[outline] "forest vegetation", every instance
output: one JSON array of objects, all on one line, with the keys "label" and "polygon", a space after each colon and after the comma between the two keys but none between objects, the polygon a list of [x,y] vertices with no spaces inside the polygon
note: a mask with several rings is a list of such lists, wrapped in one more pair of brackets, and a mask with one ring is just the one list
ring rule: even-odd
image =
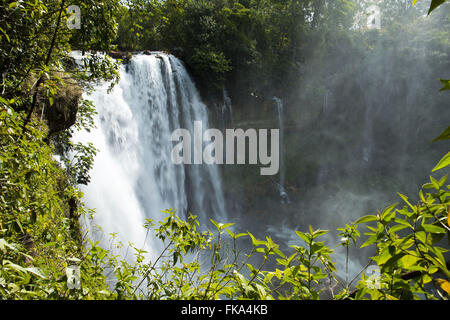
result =
[{"label": "forest vegetation", "polygon": [[[288,96],[294,99],[299,77],[310,74],[308,65],[324,64],[329,71],[350,51],[355,57],[374,47],[375,38],[387,46],[401,39],[401,32],[414,33],[424,19],[433,19],[433,28],[423,40],[434,53],[429,59],[440,59],[434,72],[438,84],[441,70],[449,66],[450,5],[446,0],[393,0],[382,7],[385,27],[381,30],[363,30],[355,24],[355,15],[365,5],[365,1],[347,0],[326,1],[320,0],[129,0],[45,0],[2,0],[0,4],[0,228],[0,299],[322,299],[326,291],[330,299],[448,299],[450,292],[449,249],[450,233],[450,186],[444,174],[450,165],[450,151],[430,171],[430,180],[415,194],[407,196],[398,191],[398,202],[370,215],[366,215],[338,229],[340,245],[347,249],[356,245],[356,239],[364,238],[363,247],[371,246],[377,250],[357,279],[337,279],[331,248],[321,239],[328,231],[309,227],[307,232],[297,231],[298,243],[285,251],[268,236],[258,240],[251,232],[235,233],[232,221],[211,222],[210,226],[200,226],[194,212],[184,219],[171,210],[165,210],[166,218],[162,221],[147,220],[143,227],[164,243],[163,250],[149,261],[147,253],[130,244],[135,256],[134,262],[127,261],[88,238],[80,222],[80,218],[95,214],[83,204],[83,194],[77,186],[90,183],[89,173],[96,153],[95,145],[72,142],[74,130],[93,128],[96,109],[92,102],[83,98],[82,93],[93,89],[95,83],[106,81],[113,87],[119,80],[119,65],[122,61],[111,58],[110,54],[120,52],[125,61],[136,52],[159,50],[171,53],[183,60],[196,80],[205,99],[214,99],[226,85],[235,101],[243,101],[249,93]],[[68,288],[66,269],[73,264],[81,266],[81,289]],[[82,11],[81,29],[68,28],[71,16],[67,8],[76,4]],[[408,87],[408,65],[416,51],[407,49],[397,54],[404,54],[405,64],[397,67]],[[446,143],[450,136],[449,126],[437,137],[424,137],[435,143]],[[320,80],[327,76],[318,72],[310,81],[311,91],[320,90]],[[76,65],[70,54],[74,49],[87,53],[81,65]],[[352,65],[341,75],[350,86],[359,82],[352,77]],[[379,267],[380,273],[375,277],[366,271],[371,264]],[[450,80],[440,79],[442,91],[450,90]],[[244,241],[251,245],[249,251],[240,250],[240,246]]]}]

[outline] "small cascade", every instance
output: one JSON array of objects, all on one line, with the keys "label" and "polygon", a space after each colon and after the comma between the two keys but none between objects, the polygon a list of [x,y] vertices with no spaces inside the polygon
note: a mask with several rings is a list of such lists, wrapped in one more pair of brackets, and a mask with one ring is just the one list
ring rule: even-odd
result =
[{"label": "small cascade", "polygon": [[278,182],[279,191],[282,203],[290,203],[288,195],[285,188],[285,178],[284,143],[284,116],[283,103],[281,99],[277,97],[273,97],[273,101],[275,102],[277,109],[278,116],[279,122],[279,128],[280,132],[279,136],[280,150],[280,157],[279,180],[279,184]]},{"label": "small cascade", "polygon": [[223,129],[224,128],[232,128],[233,126],[233,114],[232,103],[231,99],[228,94],[226,88],[223,88],[223,103],[221,108]]},{"label": "small cascade", "polygon": [[367,164],[370,163],[372,157],[373,141],[373,121],[372,116],[373,118],[372,109],[369,103],[366,107],[366,109],[364,119],[363,143],[362,152],[362,158],[363,162]]}]

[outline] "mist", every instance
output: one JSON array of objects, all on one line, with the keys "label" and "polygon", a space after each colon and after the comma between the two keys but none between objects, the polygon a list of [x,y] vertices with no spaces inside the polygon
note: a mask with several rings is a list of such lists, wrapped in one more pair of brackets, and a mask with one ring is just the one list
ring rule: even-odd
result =
[{"label": "mist", "polygon": [[[285,247],[296,239],[295,230],[306,231],[309,225],[330,231],[327,242],[332,248],[339,244],[336,229],[352,222],[364,215],[373,214],[398,201],[397,191],[414,198],[436,164],[447,150],[445,143],[430,143],[447,125],[450,114],[448,95],[438,90],[442,87],[438,77],[445,79],[450,77],[449,47],[439,46],[440,36],[448,40],[448,33],[433,34],[448,14],[449,6],[444,6],[442,12],[427,17],[426,3],[413,8],[408,1],[400,2],[378,2],[381,14],[381,29],[368,29],[364,16],[344,33],[329,31],[324,39],[317,39],[299,68],[296,80],[289,89],[272,90],[284,103],[284,143],[280,147],[280,156],[285,164],[282,187],[286,192],[289,202],[284,201],[279,192],[279,178],[260,179],[250,167],[224,168],[227,208],[235,214],[229,218],[244,230],[257,230],[260,235],[269,234]],[[238,101],[233,107],[234,127],[279,127],[277,107],[270,96],[249,95],[245,99],[240,91]],[[363,243],[364,235],[351,252],[350,278],[357,275],[370,260],[373,251],[357,249]],[[336,248],[335,258],[341,271],[345,269],[342,249]],[[361,10],[368,8],[361,2]]]}]

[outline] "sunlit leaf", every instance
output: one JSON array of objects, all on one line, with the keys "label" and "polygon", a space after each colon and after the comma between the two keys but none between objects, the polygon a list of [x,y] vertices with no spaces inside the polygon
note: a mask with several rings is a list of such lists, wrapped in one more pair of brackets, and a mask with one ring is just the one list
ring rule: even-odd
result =
[{"label": "sunlit leaf", "polygon": [[446,154],[440,161],[432,171],[434,172],[446,167],[450,165],[450,152]]},{"label": "sunlit leaf", "polygon": [[377,221],[378,219],[378,217],[373,215],[367,215],[365,216],[364,216],[355,221],[354,223],[357,224],[365,223],[373,221]]},{"label": "sunlit leaf", "polygon": [[442,234],[446,233],[446,230],[443,228],[435,225],[425,224],[423,225],[422,226],[423,230],[430,233]]},{"label": "sunlit leaf", "polygon": [[307,243],[309,242],[309,238],[308,235],[302,232],[298,231],[296,231],[297,236],[303,240]]}]

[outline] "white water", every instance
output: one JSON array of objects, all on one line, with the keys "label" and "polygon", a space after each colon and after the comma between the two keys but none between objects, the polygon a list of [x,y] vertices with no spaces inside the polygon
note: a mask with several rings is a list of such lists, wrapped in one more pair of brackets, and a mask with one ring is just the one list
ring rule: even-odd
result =
[{"label": "white water", "polygon": [[285,175],[284,152],[284,121],[283,117],[284,115],[283,104],[282,100],[277,97],[273,97],[274,102],[275,101],[277,108],[279,123],[280,137],[279,135],[280,151],[280,157],[279,180],[279,188],[280,196],[283,202],[289,203],[290,201],[287,193],[285,189]]},{"label": "white water", "polygon": [[[89,208],[96,208],[94,223],[100,225],[105,234],[101,240],[103,245],[108,245],[110,233],[118,233],[117,237],[126,246],[130,242],[155,254],[159,252],[159,242],[151,236],[147,236],[142,226],[147,218],[161,220],[164,216],[162,210],[173,208],[183,217],[188,211],[199,216],[200,220],[204,222],[211,218],[219,220],[226,217],[225,205],[218,167],[211,165],[176,166],[171,162],[171,154],[173,144],[170,140],[172,131],[179,128],[185,128],[193,132],[193,121],[202,121],[205,131],[208,127],[208,112],[206,106],[200,101],[200,97],[182,62],[172,56],[160,53],[150,55],[138,55],[133,58],[127,68],[121,66],[121,80],[114,88],[111,93],[107,94],[108,83],[100,86],[90,95],[84,97],[93,101],[98,113],[96,120],[97,128],[89,133],[81,132],[74,138],[79,141],[92,142],[99,151],[91,173],[91,184],[82,187],[85,202]],[[93,238],[100,239],[97,233]]]},{"label": "white water", "polygon": [[232,103],[231,99],[228,94],[227,90],[223,87],[223,102],[221,110],[222,116],[222,122],[223,128],[229,128],[233,127],[233,114]]}]

